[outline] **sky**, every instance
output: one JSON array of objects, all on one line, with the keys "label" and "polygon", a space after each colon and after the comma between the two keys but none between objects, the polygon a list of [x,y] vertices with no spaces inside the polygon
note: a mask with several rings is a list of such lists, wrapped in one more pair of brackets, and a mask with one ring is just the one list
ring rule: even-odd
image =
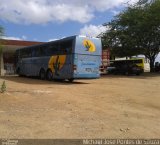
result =
[{"label": "sky", "polygon": [[4,27],[5,35],[3,38],[7,39],[11,39],[33,41],[38,41],[45,42],[54,40],[69,36],[76,35],[85,35],[95,37],[101,33],[106,31],[106,28],[101,25],[112,20],[116,14],[123,10],[127,3],[133,4],[138,0],[0,0],[0,26]]},{"label": "sky", "polygon": [[[10,39],[18,39],[33,41],[41,41],[43,42],[61,38],[73,35],[79,35],[96,36],[107,29],[101,25],[112,20],[111,19],[122,10],[126,4],[125,3],[129,0],[0,0],[0,24],[5,30],[5,37],[3,38]],[[130,0],[131,4],[137,0]]]}]

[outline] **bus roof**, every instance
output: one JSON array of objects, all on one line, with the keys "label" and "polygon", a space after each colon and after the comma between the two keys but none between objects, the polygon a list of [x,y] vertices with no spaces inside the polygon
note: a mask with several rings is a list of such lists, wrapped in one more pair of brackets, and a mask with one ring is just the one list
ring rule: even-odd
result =
[{"label": "bus roof", "polygon": [[17,49],[17,50],[29,48],[33,48],[38,46],[42,47],[41,46],[47,45],[45,44],[50,44],[61,41],[70,40],[76,39],[76,37],[85,38],[95,39],[99,39],[101,38],[91,37],[80,35],[74,35],[72,36],[64,37],[60,39],[57,39],[52,41],[46,42],[39,44],[31,45],[33,46],[28,46]]}]

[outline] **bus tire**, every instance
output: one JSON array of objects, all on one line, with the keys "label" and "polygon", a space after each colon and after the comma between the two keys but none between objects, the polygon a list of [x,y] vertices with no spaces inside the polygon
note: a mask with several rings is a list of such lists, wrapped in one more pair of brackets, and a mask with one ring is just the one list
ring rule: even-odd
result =
[{"label": "bus tire", "polygon": [[73,82],[75,80],[72,78],[67,80],[69,80],[69,82]]},{"label": "bus tire", "polygon": [[53,75],[51,70],[48,70],[46,76],[47,80],[50,81],[53,79]]},{"label": "bus tire", "polygon": [[19,67],[16,71],[17,74],[20,75],[20,69]]},{"label": "bus tire", "polygon": [[45,78],[45,70],[43,69],[41,69],[39,74],[39,78],[42,80],[45,80],[46,76]]},{"label": "bus tire", "polygon": [[125,75],[129,76],[130,73],[127,71],[126,70]]},{"label": "bus tire", "polygon": [[20,74],[20,69],[19,67],[16,71],[16,72],[20,78],[21,77],[24,75]]}]

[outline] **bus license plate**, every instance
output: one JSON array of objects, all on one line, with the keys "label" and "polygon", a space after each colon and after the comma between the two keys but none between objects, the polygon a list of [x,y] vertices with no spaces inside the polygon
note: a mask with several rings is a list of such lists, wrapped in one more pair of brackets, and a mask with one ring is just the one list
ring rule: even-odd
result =
[{"label": "bus license plate", "polygon": [[84,69],[88,72],[92,72],[92,70],[93,69],[89,68]]}]

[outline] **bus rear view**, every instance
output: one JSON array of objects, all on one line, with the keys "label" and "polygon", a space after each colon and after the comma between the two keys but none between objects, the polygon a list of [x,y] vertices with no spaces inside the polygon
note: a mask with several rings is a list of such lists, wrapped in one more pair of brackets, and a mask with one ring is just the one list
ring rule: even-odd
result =
[{"label": "bus rear view", "polygon": [[101,40],[98,38],[92,38],[77,36],[75,42],[75,46],[73,58],[74,69],[73,78],[99,78],[100,76],[99,68],[101,64],[101,53],[102,49]]}]

